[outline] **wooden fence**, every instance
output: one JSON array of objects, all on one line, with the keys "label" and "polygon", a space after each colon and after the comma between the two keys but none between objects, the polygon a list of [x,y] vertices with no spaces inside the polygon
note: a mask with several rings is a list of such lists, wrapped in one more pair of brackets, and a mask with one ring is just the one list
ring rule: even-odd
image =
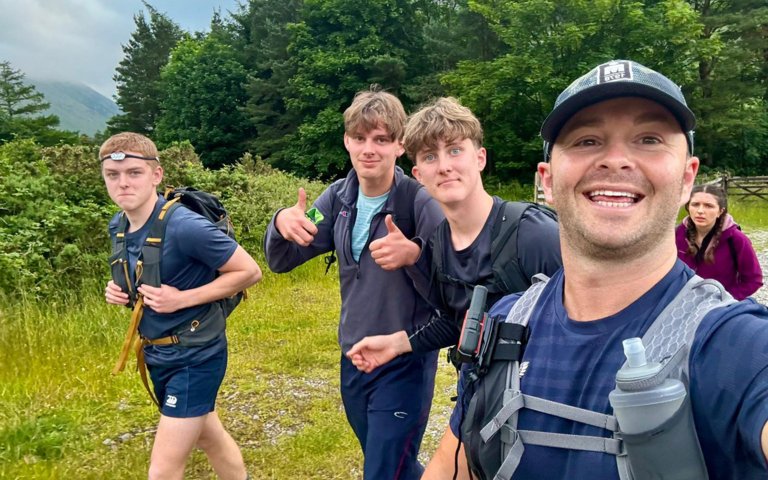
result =
[{"label": "wooden fence", "polygon": [[705,183],[710,184],[718,185],[725,190],[729,198],[732,197],[746,198],[751,197],[756,197],[764,200],[768,200],[768,176],[738,177],[733,177],[725,175]]},{"label": "wooden fence", "polygon": [[545,200],[543,188],[541,185],[541,179],[538,170],[535,174],[534,185],[534,193],[533,197],[535,203],[542,204],[546,204],[546,200]]},{"label": "wooden fence", "polygon": [[[729,197],[736,197],[741,198],[756,197],[764,200],[768,200],[768,176],[738,177],[733,177],[725,175],[705,183],[708,184],[718,185],[724,189]],[[546,203],[540,177],[536,171],[534,183],[534,202],[541,204]]]}]

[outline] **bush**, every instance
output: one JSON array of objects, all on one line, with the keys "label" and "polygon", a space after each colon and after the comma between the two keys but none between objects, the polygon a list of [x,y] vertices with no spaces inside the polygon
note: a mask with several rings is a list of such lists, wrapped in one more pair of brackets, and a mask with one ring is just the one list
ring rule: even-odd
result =
[{"label": "bush", "polygon": [[[107,259],[110,249],[106,223],[118,209],[110,201],[100,175],[100,164],[94,147],[70,146],[43,148],[29,140],[19,140],[0,145],[0,272],[0,297],[23,296],[42,299],[104,284],[108,277]],[[297,188],[302,185],[314,199],[325,187],[322,183],[307,181],[272,169],[258,158],[246,154],[239,163],[217,170],[210,170],[204,167],[188,142],[174,145],[160,153],[167,185],[190,186],[211,192],[219,196],[232,215],[240,243],[255,256],[261,253],[264,232],[271,217],[278,208],[295,204]]]}]

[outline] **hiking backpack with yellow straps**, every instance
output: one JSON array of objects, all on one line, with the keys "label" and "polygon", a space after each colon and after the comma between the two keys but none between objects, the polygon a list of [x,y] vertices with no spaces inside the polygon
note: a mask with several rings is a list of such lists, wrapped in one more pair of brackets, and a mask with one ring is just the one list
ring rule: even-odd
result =
[{"label": "hiking backpack with yellow straps", "polygon": [[162,247],[168,223],[176,209],[183,206],[201,215],[216,225],[218,229],[235,240],[234,229],[229,214],[216,196],[190,187],[181,188],[167,188],[164,195],[167,201],[156,215],[149,219],[149,231],[135,268],[135,280],[131,279],[125,238],[128,222],[124,212],[120,217],[116,234],[112,240],[112,253],[110,260],[112,279],[125,292],[129,293],[129,301],[127,306],[133,309],[130,325],[126,334],[118,361],[111,373],[116,374],[123,370],[131,348],[136,351],[138,369],[150,396],[157,403],[147,382],[142,347],[147,344],[193,346],[203,345],[218,337],[225,330],[225,320],[247,293],[243,290],[230,297],[211,303],[209,309],[201,318],[191,320],[189,325],[183,325],[170,336],[157,339],[142,338],[137,334],[143,313],[143,299],[137,289],[142,284],[159,287],[161,282]]}]

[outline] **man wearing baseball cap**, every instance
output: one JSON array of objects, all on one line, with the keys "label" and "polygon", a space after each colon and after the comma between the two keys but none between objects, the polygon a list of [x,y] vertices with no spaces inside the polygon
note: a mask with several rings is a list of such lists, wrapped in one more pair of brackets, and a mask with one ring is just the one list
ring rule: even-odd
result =
[{"label": "man wearing baseball cap", "polygon": [[[764,478],[768,477],[768,309],[750,300],[735,302],[718,283],[700,279],[676,257],[674,226],[679,208],[688,199],[700,162],[692,153],[695,118],[679,88],[665,76],[633,61],[616,60],[598,66],[563,90],[542,126],[545,161],[538,165],[546,197],[559,213],[563,269],[523,293],[504,297],[490,309],[491,326],[483,347],[489,359],[462,373],[458,401],[447,430],[423,477],[429,480],[449,478],[520,479]],[[648,374],[616,376],[636,366],[625,365],[624,340],[642,337],[649,361],[640,369]],[[671,384],[684,384],[684,398],[663,415],[657,406],[673,404],[659,392]],[[617,397],[635,399],[646,396],[642,409],[618,408]],[[640,421],[630,427],[627,411]]]}]

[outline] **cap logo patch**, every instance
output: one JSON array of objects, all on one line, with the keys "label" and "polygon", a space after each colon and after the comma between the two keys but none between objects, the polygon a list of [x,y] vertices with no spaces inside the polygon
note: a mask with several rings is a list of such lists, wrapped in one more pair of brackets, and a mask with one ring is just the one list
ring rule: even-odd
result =
[{"label": "cap logo patch", "polygon": [[599,66],[597,74],[598,74],[598,84],[601,84],[619,80],[632,80],[632,70],[629,62],[611,62]]}]

